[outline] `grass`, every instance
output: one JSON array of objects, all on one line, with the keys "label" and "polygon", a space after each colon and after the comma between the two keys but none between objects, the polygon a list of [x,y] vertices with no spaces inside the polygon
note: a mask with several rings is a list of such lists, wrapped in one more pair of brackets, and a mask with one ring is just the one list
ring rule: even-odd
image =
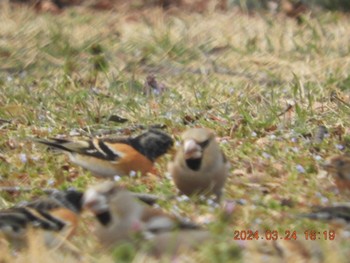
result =
[{"label": "grass", "polygon": [[[27,138],[64,134],[84,136],[106,134],[123,134],[140,124],[147,126],[157,124],[166,125],[166,130],[177,138],[181,131],[193,126],[204,126],[214,129],[221,141],[221,146],[232,165],[231,175],[226,186],[225,198],[239,200],[244,204],[236,207],[232,218],[226,225],[210,223],[210,229],[224,233],[216,245],[204,246],[198,251],[182,255],[180,261],[219,262],[281,262],[282,258],[287,262],[345,262],[349,256],[347,231],[338,228],[335,241],[305,241],[304,231],[314,229],[321,232],[333,229],[333,225],[294,218],[295,214],[308,211],[312,205],[325,205],[338,201],[346,201],[349,196],[335,192],[333,180],[319,166],[327,157],[349,151],[349,82],[350,62],[348,37],[350,18],[340,13],[321,13],[312,18],[306,17],[301,25],[285,17],[255,14],[250,16],[238,12],[195,14],[181,13],[167,14],[158,9],[138,11],[98,12],[80,8],[68,9],[61,15],[39,14],[27,8],[12,9],[4,4],[1,9],[0,70],[0,165],[1,185],[66,188],[72,186],[82,189],[97,181],[86,171],[70,163],[66,157],[47,152]],[[90,232],[93,224],[88,215],[83,215],[85,222],[72,242],[88,262],[134,261],[139,263],[150,259],[128,245],[106,252],[99,248]],[[122,178],[121,182],[133,190],[165,195],[177,193],[174,186],[166,176],[166,162],[173,157],[169,154],[157,164],[162,178]],[[281,234],[288,230],[297,232],[298,242],[259,242],[251,241],[233,242],[234,230],[277,230]],[[159,204],[170,212],[176,204],[178,213],[189,217],[196,221],[215,221],[221,210],[207,205],[173,201]],[[40,255],[44,262],[57,262],[62,259],[74,262],[74,258],[55,251],[37,250],[35,246],[29,252],[20,254],[15,258],[7,251],[1,262],[27,262]],[[160,96],[145,96],[142,89],[148,74],[156,74],[158,80],[169,88]],[[1,208],[39,195],[40,191],[32,193],[0,194]],[[312,140],[321,124],[329,129],[329,136],[316,145]],[[127,119],[126,124],[108,121],[113,114]]]}]

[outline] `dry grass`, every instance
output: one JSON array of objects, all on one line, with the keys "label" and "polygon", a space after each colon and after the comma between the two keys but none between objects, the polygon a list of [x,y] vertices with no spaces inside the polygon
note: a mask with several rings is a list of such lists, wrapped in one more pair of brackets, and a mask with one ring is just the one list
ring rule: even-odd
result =
[{"label": "dry grass", "polygon": [[[215,130],[220,138],[222,147],[232,164],[232,174],[226,186],[225,198],[240,200],[245,204],[237,207],[229,225],[211,224],[212,232],[224,228],[223,240],[194,253],[182,255],[181,262],[237,261],[254,262],[336,262],[346,262],[349,255],[348,232],[340,228],[334,241],[305,241],[304,230],[312,229],[322,232],[334,228],[329,224],[294,218],[297,213],[308,211],[310,206],[348,200],[348,194],[337,194],[332,180],[319,166],[329,156],[349,151],[349,106],[350,62],[348,36],[350,29],[350,17],[337,13],[325,13],[313,18],[306,17],[301,25],[290,19],[261,15],[249,16],[235,12],[198,14],[167,14],[158,9],[127,12],[97,12],[78,8],[66,10],[62,15],[38,14],[28,9],[12,9],[5,5],[1,7],[0,68],[0,146],[0,172],[2,185],[66,188],[71,185],[81,189],[96,181],[89,173],[69,163],[64,156],[47,152],[26,138],[36,136],[44,137],[65,134],[84,136],[112,132],[137,125],[166,124],[168,131],[176,136],[185,128],[184,119],[193,121],[189,126],[206,126]],[[81,229],[72,242],[80,250],[84,262],[136,261],[145,262],[149,260],[145,255],[128,246],[109,252],[103,251],[89,233],[94,223],[84,214]],[[131,190],[167,195],[176,192],[170,180],[164,177],[168,155],[158,165],[162,178],[123,178],[121,183],[129,186]],[[232,242],[234,230],[259,230],[298,231],[298,242]],[[58,251],[52,252],[35,246],[26,253],[21,253],[14,257],[4,251],[2,262],[39,262],[78,261],[73,256]],[[160,205],[169,211],[178,208],[177,212],[198,221],[215,220],[220,211],[205,204],[196,205],[175,200]],[[142,92],[144,80],[149,73],[156,73],[158,81],[163,83],[169,88],[163,95],[147,97]],[[38,192],[18,195],[1,194],[1,207],[7,207],[20,200],[38,196]],[[320,144],[315,145],[310,138],[321,123],[331,132]],[[121,124],[107,121],[112,114],[128,118],[128,123]],[[102,47],[102,53],[93,55],[91,45]],[[291,109],[285,112],[289,104]]]}]

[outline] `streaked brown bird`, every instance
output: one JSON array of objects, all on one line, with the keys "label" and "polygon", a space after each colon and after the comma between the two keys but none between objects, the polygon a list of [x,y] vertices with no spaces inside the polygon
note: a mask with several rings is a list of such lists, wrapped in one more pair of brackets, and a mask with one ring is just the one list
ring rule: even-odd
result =
[{"label": "streaked brown bird", "polygon": [[182,193],[189,196],[201,194],[209,195],[213,194],[216,196],[216,200],[219,201],[222,194],[222,190],[225,184],[229,169],[229,164],[215,139],[215,135],[212,130],[205,128],[193,128],[184,132],[181,137],[182,139],[182,143],[176,154],[174,161],[168,164],[168,169],[173,179],[175,184],[180,191]]},{"label": "streaked brown bird", "polygon": [[149,172],[155,173],[154,162],[171,148],[173,144],[173,140],[168,134],[156,129],[150,129],[150,130],[136,137],[117,138],[112,139],[104,138],[96,138],[88,140],[80,140],[76,141],[63,139],[35,139],[35,141],[66,152],[73,163],[77,164],[90,171],[96,176],[103,177],[109,177],[129,175],[132,172],[139,172],[144,176]]},{"label": "streaked brown bird", "polygon": [[326,161],[323,167],[326,171],[334,177],[335,181],[335,183],[340,190],[350,190],[350,156],[342,155],[338,155],[340,156],[335,156]]}]

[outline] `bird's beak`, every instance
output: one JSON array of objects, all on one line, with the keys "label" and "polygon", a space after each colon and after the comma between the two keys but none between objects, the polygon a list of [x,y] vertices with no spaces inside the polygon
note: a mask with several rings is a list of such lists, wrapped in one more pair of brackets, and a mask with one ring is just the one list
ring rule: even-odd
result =
[{"label": "bird's beak", "polygon": [[201,147],[197,144],[195,140],[191,139],[184,141],[184,149],[185,159],[196,159],[201,157],[202,156]]},{"label": "bird's beak", "polygon": [[322,169],[323,169],[328,172],[332,173],[332,172],[336,171],[336,167],[329,161],[327,161],[321,165]]},{"label": "bird's beak", "polygon": [[103,195],[99,194],[94,190],[92,190],[90,189],[85,192],[83,199],[83,207],[91,211],[96,214],[103,212],[108,210],[108,204],[106,199]]}]

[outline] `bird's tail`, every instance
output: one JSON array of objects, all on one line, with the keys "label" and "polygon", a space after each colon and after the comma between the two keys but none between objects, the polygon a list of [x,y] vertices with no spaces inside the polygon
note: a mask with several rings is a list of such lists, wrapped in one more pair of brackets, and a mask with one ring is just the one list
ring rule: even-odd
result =
[{"label": "bird's tail", "polygon": [[53,138],[43,139],[33,138],[32,140],[38,143],[46,145],[50,147],[51,148],[57,149],[68,152],[81,152],[82,149],[89,147],[88,143],[84,141],[72,141],[64,139]]}]

